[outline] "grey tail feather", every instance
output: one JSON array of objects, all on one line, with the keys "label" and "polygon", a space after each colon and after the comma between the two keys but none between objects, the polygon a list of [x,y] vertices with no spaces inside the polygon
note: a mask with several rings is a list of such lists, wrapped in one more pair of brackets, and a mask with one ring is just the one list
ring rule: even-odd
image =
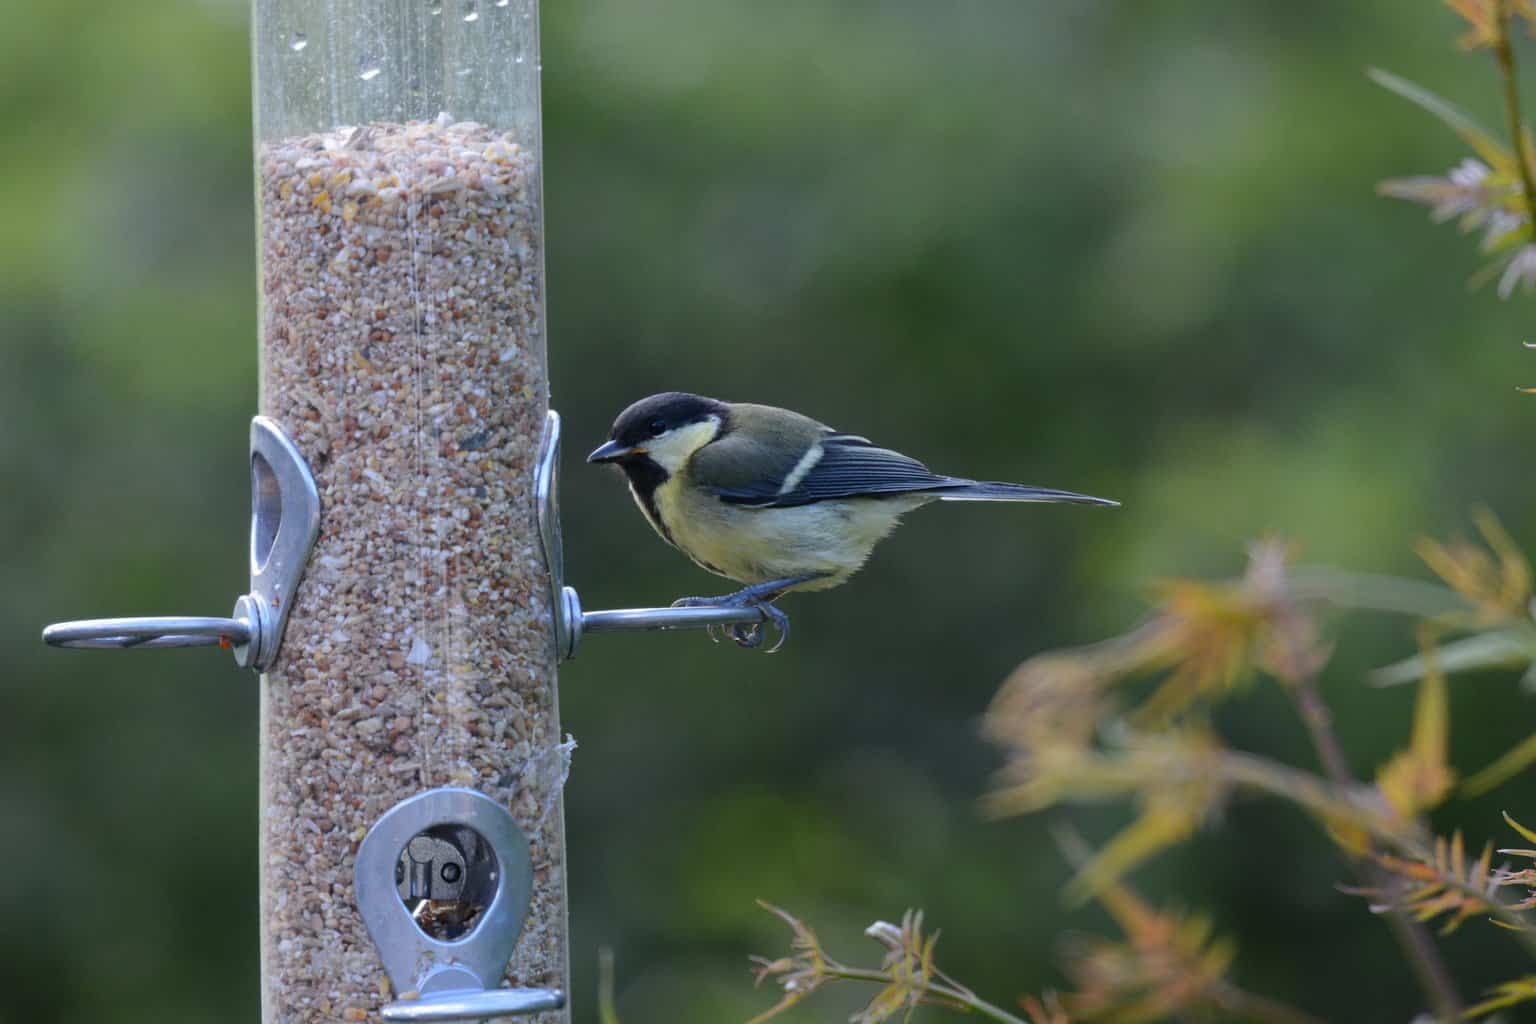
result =
[{"label": "grey tail feather", "polygon": [[1118,507],[1120,502],[1069,491],[1008,483],[954,479],[952,485],[937,490],[941,500],[952,501],[1064,502],[1114,507]]}]

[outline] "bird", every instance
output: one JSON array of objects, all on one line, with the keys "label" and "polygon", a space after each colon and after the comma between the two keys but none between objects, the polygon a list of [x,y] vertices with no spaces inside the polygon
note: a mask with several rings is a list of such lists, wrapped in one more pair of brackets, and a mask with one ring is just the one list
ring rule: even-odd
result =
[{"label": "bird", "polygon": [[608,440],[589,454],[588,463],[616,465],[624,474],[636,505],[659,536],[702,568],[744,586],[725,597],[685,597],[673,607],[752,607],[762,615],[758,623],[730,626],[729,634],[740,647],[761,647],[765,622],[772,622],[779,635],[769,652],[778,651],[789,635],[789,617],[773,603],[787,593],[824,590],[844,583],[864,565],[876,544],[892,532],[906,512],[934,501],[1064,502],[1115,507],[1119,502],[1069,491],[935,474],[918,460],[790,410],[768,405],[726,401],[677,391],[651,395],[631,404],[614,420]]}]

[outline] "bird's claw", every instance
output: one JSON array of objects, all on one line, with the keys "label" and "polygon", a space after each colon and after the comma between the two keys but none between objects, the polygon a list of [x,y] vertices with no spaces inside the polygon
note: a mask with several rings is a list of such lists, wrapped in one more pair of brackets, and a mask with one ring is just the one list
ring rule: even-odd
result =
[{"label": "bird's claw", "polygon": [[728,634],[738,646],[748,649],[755,649],[761,646],[763,642],[763,631],[761,622],[748,624],[732,624],[726,628]]},{"label": "bird's claw", "polygon": [[[762,648],[766,633],[763,623],[771,623],[778,633],[778,640],[763,653],[775,653],[782,648],[789,634],[789,620],[787,614],[773,605],[770,599],[764,599],[749,590],[722,597],[684,597],[673,602],[671,607],[750,607],[762,614],[762,621],[747,624],[735,623],[723,626],[724,632],[739,646],[746,649]],[[715,624],[706,625],[706,633],[714,643],[719,643]]]},{"label": "bird's claw", "polygon": [[751,649],[759,648],[763,643],[766,635],[765,623],[771,623],[778,633],[778,639],[763,652],[769,654],[778,652],[787,640],[790,630],[789,618],[786,613],[769,602],[763,601],[754,606],[764,615],[764,621],[747,625],[736,624],[729,627],[732,638],[739,646]]}]

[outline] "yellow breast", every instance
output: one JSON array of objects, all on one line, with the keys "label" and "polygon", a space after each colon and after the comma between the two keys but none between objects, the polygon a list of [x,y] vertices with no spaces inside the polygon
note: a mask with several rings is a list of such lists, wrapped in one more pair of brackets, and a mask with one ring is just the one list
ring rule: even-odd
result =
[{"label": "yellow breast", "polygon": [[854,499],[830,501],[792,508],[755,508],[724,503],[699,488],[685,488],[676,476],[657,487],[654,496],[657,514],[674,544],[704,569],[746,584],[813,574],[821,579],[800,589],[820,589],[840,584],[864,564],[875,544],[895,527],[902,513],[924,502],[922,498],[906,496],[888,499]]}]

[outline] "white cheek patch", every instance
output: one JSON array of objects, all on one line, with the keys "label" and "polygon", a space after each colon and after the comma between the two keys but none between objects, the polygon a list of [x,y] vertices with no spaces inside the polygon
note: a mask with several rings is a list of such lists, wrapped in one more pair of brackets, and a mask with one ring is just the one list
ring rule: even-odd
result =
[{"label": "white cheek patch", "polygon": [[647,443],[645,447],[650,458],[670,474],[676,473],[697,450],[714,440],[719,431],[720,419],[710,415],[705,420],[678,428]]}]

